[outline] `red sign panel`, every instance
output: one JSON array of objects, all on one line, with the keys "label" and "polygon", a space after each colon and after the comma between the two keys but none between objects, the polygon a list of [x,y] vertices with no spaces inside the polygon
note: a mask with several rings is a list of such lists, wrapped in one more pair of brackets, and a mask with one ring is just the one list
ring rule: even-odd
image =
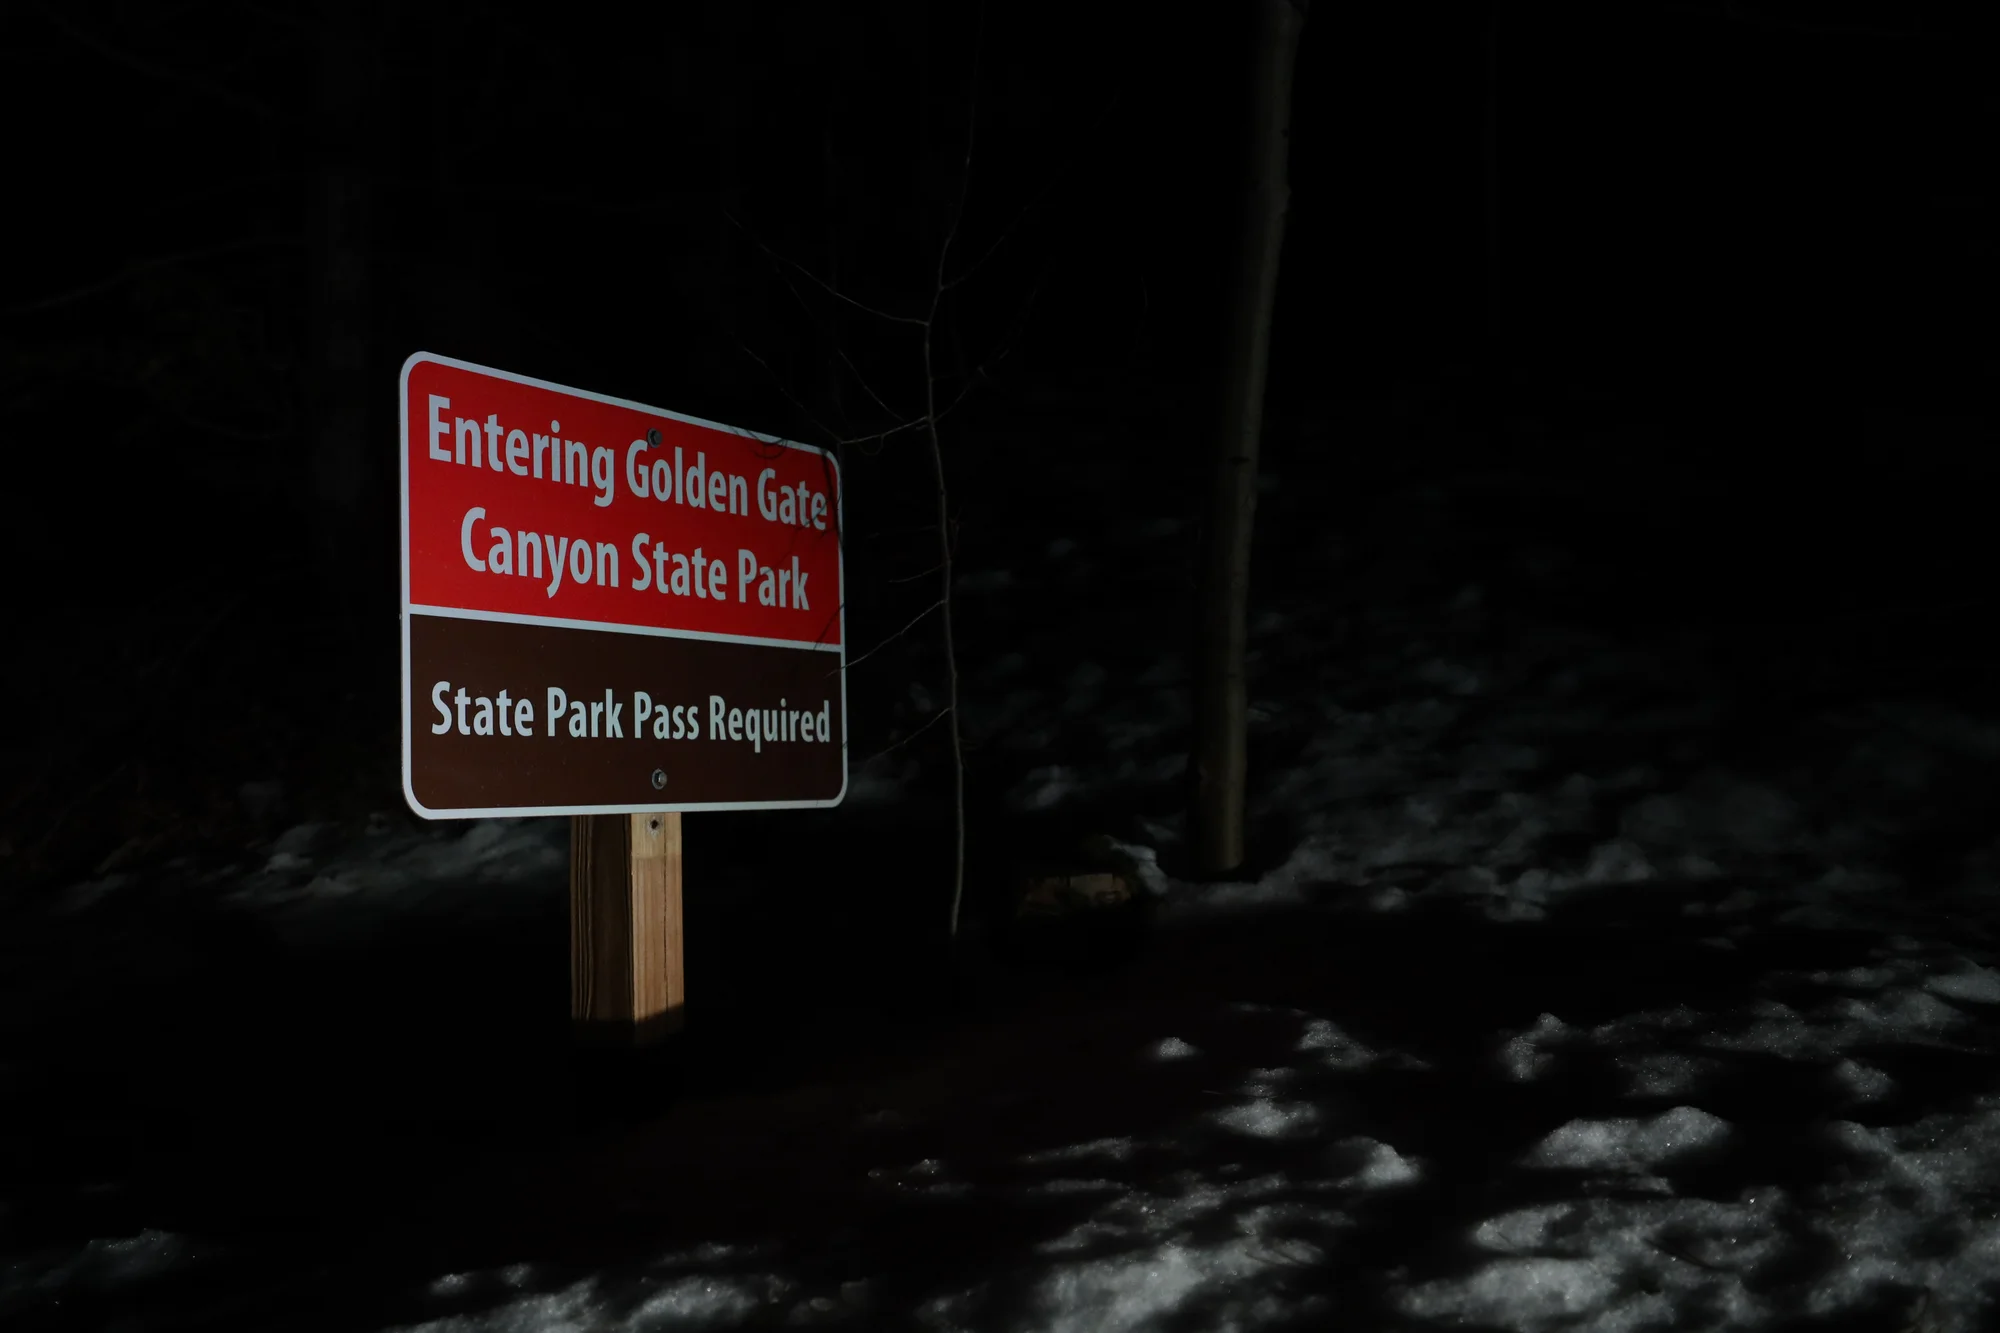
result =
[{"label": "red sign panel", "polygon": [[402,376],[401,451],[405,795],[413,810],[427,817],[825,806],[838,803],[846,786],[840,476],[833,456],[818,449],[421,352],[406,361]]}]

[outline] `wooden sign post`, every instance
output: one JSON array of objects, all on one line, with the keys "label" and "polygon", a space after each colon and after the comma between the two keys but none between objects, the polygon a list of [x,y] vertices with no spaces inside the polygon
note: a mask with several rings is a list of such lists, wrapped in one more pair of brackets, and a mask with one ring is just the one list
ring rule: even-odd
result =
[{"label": "wooden sign post", "polygon": [[682,812],[837,806],[846,794],[844,598],[839,467],[827,451],[421,352],[403,366],[401,415],[403,768],[405,800],[423,818],[571,817],[572,1016],[580,1036],[649,1043],[679,1028],[684,1015]]},{"label": "wooden sign post", "polygon": [[681,813],[671,812],[572,816],[570,877],[572,1017],[580,1038],[608,1044],[650,1044],[681,1029],[685,996],[682,896],[683,859]]}]

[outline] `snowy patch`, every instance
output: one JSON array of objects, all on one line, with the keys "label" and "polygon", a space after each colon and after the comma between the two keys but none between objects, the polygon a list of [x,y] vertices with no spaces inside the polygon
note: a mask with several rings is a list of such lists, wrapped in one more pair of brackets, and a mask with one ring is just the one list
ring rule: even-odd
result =
[{"label": "snowy patch", "polygon": [[793,1288],[788,1281],[770,1274],[753,1278],[706,1276],[687,1276],[646,1292],[636,1303],[610,1293],[601,1278],[586,1278],[559,1291],[520,1296],[477,1314],[456,1315],[415,1325],[400,1326],[394,1333],[549,1333],[582,1333],[644,1333],[665,1329],[701,1330],[736,1326],[757,1312],[783,1300]]},{"label": "snowy patch", "polygon": [[1006,1326],[1080,1333],[1137,1333],[1169,1326],[1195,1312],[1203,1329],[1246,1330],[1294,1321],[1322,1309],[1317,1299],[1294,1288],[1300,1276],[1327,1257],[1323,1246],[1301,1238],[1302,1229],[1328,1234],[1352,1225],[1343,1212],[1297,1201],[1297,1184],[1275,1174],[1216,1186],[1185,1176],[1156,1191],[1135,1190],[1102,1204],[1087,1221],[1035,1247],[1045,1264],[1026,1273],[1032,1308],[1024,1321],[982,1308],[992,1288],[988,1283],[928,1302],[917,1313],[922,1324],[940,1330],[978,1330]]},{"label": "snowy patch", "polygon": [[1600,1025],[1590,1030],[1588,1038],[1591,1043],[1602,1047],[1623,1049],[1641,1045],[1652,1047],[1658,1045],[1664,1034],[1705,1030],[1711,1025],[1708,1015],[1683,1005],[1668,1009],[1636,1012]]},{"label": "snowy patch", "polygon": [[1773,1215],[1785,1202],[1779,1192],[1765,1188],[1732,1203],[1697,1200],[1582,1200],[1540,1205],[1491,1218],[1473,1229],[1476,1246],[1499,1255],[1468,1277],[1421,1284],[1405,1291],[1399,1303],[1406,1313],[1439,1320],[1536,1331],[1579,1327],[1622,1331],[1666,1327],[1750,1329],[1765,1323],[1769,1308],[1746,1288],[1745,1276],[1775,1256],[1784,1242]]},{"label": "snowy patch", "polygon": [[1099,1139],[1060,1148],[1028,1153],[1016,1159],[1024,1165],[1060,1164],[1086,1160],[1104,1159],[1122,1161],[1129,1159],[1134,1152],[1134,1143],[1130,1138],[1115,1137]]},{"label": "snowy patch", "polygon": [[598,1289],[599,1280],[589,1277],[557,1292],[516,1297],[494,1308],[474,1314],[451,1316],[414,1325],[397,1325],[384,1333],[523,1333],[529,1330],[574,1330],[578,1333],[615,1327]]},{"label": "snowy patch", "polygon": [[25,1294],[59,1298],[63,1292],[74,1289],[97,1291],[118,1290],[166,1277],[173,1272],[211,1257],[214,1252],[179,1234],[150,1229],[129,1237],[89,1239],[67,1257],[17,1259],[0,1266],[0,1310]]},{"label": "snowy patch", "polygon": [[80,913],[96,906],[116,891],[134,882],[134,877],[128,873],[119,872],[71,885],[60,894],[51,909],[55,914],[64,915]]},{"label": "snowy patch", "polygon": [[1930,991],[1954,1000],[1983,1005],[2000,1005],[2000,971],[1968,963],[1951,973],[1931,979],[1926,985]]},{"label": "snowy patch", "polygon": [[1066,711],[1080,713],[1088,710],[1094,705],[1109,677],[1109,672],[1097,662],[1084,661],[1073,668],[1063,684],[1063,693],[1066,697],[1064,706]]},{"label": "snowy patch", "polygon": [[1453,695],[1462,697],[1477,695],[1482,691],[1482,678],[1478,672],[1462,664],[1439,659],[1431,659],[1418,668],[1417,678],[1427,684]]},{"label": "snowy patch", "polygon": [[1812,980],[1818,984],[1846,988],[1872,991],[1879,990],[1897,979],[1901,974],[1899,970],[1886,967],[1854,967],[1838,972],[1819,972],[1812,974]]},{"label": "snowy patch", "polygon": [[1556,1322],[1566,1325],[1601,1308],[1617,1289],[1613,1276],[1603,1265],[1587,1260],[1529,1258],[1493,1261],[1469,1279],[1420,1287],[1409,1293],[1402,1303],[1405,1312],[1420,1318],[1444,1318],[1485,1325],[1537,1328]]},{"label": "snowy patch", "polygon": [[1960,1011],[1921,989],[1888,990],[1878,999],[1844,998],[1828,1007],[1830,1015],[1846,1020],[1842,1027],[1853,1034],[1890,1037],[1933,1037],[1966,1021]]},{"label": "snowy patch", "polygon": [[1317,1063],[1330,1068],[1345,1070],[1358,1070],[1366,1068],[1377,1060],[1377,1054],[1341,1030],[1338,1026],[1323,1018],[1312,1018],[1295,1046],[1300,1053],[1315,1055]]},{"label": "snowy patch", "polygon": [[1305,906],[1310,901],[1301,887],[1291,883],[1263,881],[1198,885],[1175,885],[1162,907],[1159,918],[1164,923],[1244,912]]},{"label": "snowy patch", "polygon": [[1709,1085],[1721,1069],[1720,1062],[1709,1058],[1670,1051],[1620,1055],[1616,1061],[1627,1076],[1626,1096],[1649,1098],[1680,1097],[1694,1093]]},{"label": "snowy patch", "polygon": [[1087,1194],[1107,1194],[1122,1195],[1129,1187],[1125,1183],[1106,1179],[1055,1178],[1039,1182],[1029,1189],[1032,1194],[1049,1196]]},{"label": "snowy patch", "polygon": [[1624,836],[1643,846],[1724,858],[1734,855],[1770,855],[1795,849],[1801,841],[1801,810],[1795,798],[1773,787],[1722,772],[1709,772],[1698,778],[1680,793],[1648,795],[1628,808],[1620,822]]},{"label": "snowy patch", "polygon": [[628,1326],[638,1329],[662,1327],[714,1327],[737,1323],[765,1305],[781,1297],[790,1284],[769,1277],[754,1287],[746,1281],[703,1276],[683,1278],[652,1294],[625,1318]]},{"label": "snowy patch", "polygon": [[[1052,1333],[1110,1333],[1153,1328],[1201,1291],[1226,1287],[1252,1275],[1261,1267],[1244,1241],[1209,1247],[1173,1243],[1139,1254],[1061,1265],[1041,1282],[1035,1297],[1040,1316],[1033,1326]],[[1233,1321],[1216,1327],[1235,1327]]]},{"label": "snowy patch", "polygon": [[1280,1102],[1265,1097],[1249,1103],[1217,1112],[1212,1117],[1217,1124],[1234,1133],[1262,1139],[1291,1139],[1309,1137],[1317,1132],[1323,1117],[1318,1107],[1308,1102],[1294,1101]]},{"label": "snowy patch", "polygon": [[1646,1169],[1714,1147],[1729,1137],[1729,1124],[1717,1117],[1690,1106],[1680,1106],[1649,1119],[1574,1120],[1553,1131],[1527,1154],[1525,1164],[1542,1167],[1625,1171]]},{"label": "snowy patch", "polygon": [[283,806],[285,794],[283,784],[276,780],[266,779],[247,781],[238,785],[237,792],[238,800],[251,819],[261,821],[275,815]]},{"label": "snowy patch", "polygon": [[[1855,1046],[1884,1044],[1949,1045],[1970,1020],[1965,1013],[1917,984],[1881,985],[1877,973],[1863,974],[1878,988],[1860,995],[1839,995],[1803,1014],[1787,1004],[1766,999],[1753,1004],[1731,1029],[1702,1036],[1699,1043],[1710,1050],[1757,1052],[1791,1060],[1833,1064]],[[1921,965],[1913,962],[1891,970],[1895,975],[1913,980],[1921,974]]]},{"label": "snowy patch", "polygon": [[1576,1031],[1553,1014],[1543,1013],[1531,1028],[1504,1039],[1496,1053],[1496,1060],[1505,1076],[1516,1082],[1530,1082],[1540,1077],[1552,1068],[1556,1058],[1550,1048],[1575,1041]]},{"label": "snowy patch", "polygon": [[1538,921],[1547,918],[1547,908],[1529,896],[1504,893],[1495,894],[1490,900],[1482,904],[1484,914],[1488,920],[1501,923]]},{"label": "snowy patch", "polygon": [[[409,832],[363,839],[318,856],[318,872],[303,883],[292,870],[259,872],[248,877],[228,896],[233,904],[267,915],[302,941],[322,937],[337,928],[366,929],[367,913],[384,914],[449,911],[479,914],[534,902],[535,895],[562,883],[567,872],[568,834],[565,821],[496,819],[425,826]],[[271,861],[286,855],[285,842],[302,847],[317,839],[321,825],[302,825],[285,835]]]},{"label": "snowy patch", "polygon": [[303,856],[312,852],[332,831],[332,826],[322,821],[309,821],[294,826],[286,830],[275,842],[272,849],[274,855],[294,855]]},{"label": "snowy patch", "polygon": [[1005,569],[975,571],[958,576],[955,580],[956,591],[974,594],[995,592],[1013,587],[1015,582],[1012,572]]},{"label": "snowy patch", "polygon": [[1239,1095],[1254,1098],[1269,1098],[1279,1096],[1294,1086],[1299,1078],[1298,1071],[1285,1067],[1270,1067],[1250,1070],[1238,1081],[1236,1090]]},{"label": "snowy patch", "polygon": [[1412,1183],[1421,1178],[1420,1167],[1387,1144],[1367,1137],[1356,1137],[1337,1144],[1331,1156],[1339,1173],[1339,1182],[1342,1186],[1365,1190],[1388,1189]]},{"label": "snowy patch", "polygon": [[1836,1272],[1814,1284],[1807,1309],[1823,1317],[1860,1304],[1885,1283],[1930,1293],[1928,1315],[1940,1329],[1991,1327],[1993,1284],[2000,1279],[2000,1221],[1996,1221],[1990,1184],[2000,1177],[2000,1100],[1988,1097],[1967,1114],[1933,1114],[1912,1124],[1877,1130],[1846,1122],[1831,1127],[1829,1139],[1849,1152],[1851,1167],[1818,1197],[1814,1227],[1839,1245],[1842,1261]]},{"label": "snowy patch", "polygon": [[882,1108],[865,1113],[856,1119],[857,1127],[868,1130],[878,1130],[891,1131],[906,1128],[914,1122],[905,1114],[892,1108]]},{"label": "snowy patch", "polygon": [[1784,1058],[1829,1061],[1838,1054],[1837,1044],[1829,1035],[1820,1031],[1789,1006],[1779,1003],[1752,1005],[1750,1021],[1733,1033],[1710,1034],[1702,1039],[1702,1044],[1712,1049],[1770,1054]]},{"label": "snowy patch", "polygon": [[1156,1061],[1177,1061],[1192,1058],[1199,1054],[1198,1049],[1180,1038],[1169,1036],[1159,1041],[1149,1052],[1150,1058]]},{"label": "snowy patch", "polygon": [[1028,664],[1028,659],[1020,652],[1008,652],[992,660],[979,674],[979,679],[982,684],[990,686],[1019,675]]},{"label": "snowy patch", "polygon": [[1656,873],[1643,850],[1633,842],[1621,839],[1595,846],[1582,873],[1583,882],[1593,885],[1610,885],[1642,882],[1654,878]]},{"label": "snowy patch", "polygon": [[1036,811],[1050,809],[1082,793],[1084,788],[1073,770],[1065,766],[1053,765],[1034,769],[1009,792],[1009,801],[1015,808],[1026,811]]},{"label": "snowy patch", "polygon": [[1157,853],[1154,848],[1134,843],[1129,843],[1114,839],[1106,839],[1107,848],[1124,862],[1141,886],[1153,897],[1164,897],[1170,890],[1170,881],[1158,864]]},{"label": "snowy patch", "polygon": [[848,791],[843,803],[862,806],[888,804],[899,800],[919,775],[919,767],[913,758],[897,765],[886,757],[878,757],[850,769]]},{"label": "snowy patch", "polygon": [[1893,1094],[1895,1087],[1893,1079],[1882,1070],[1852,1059],[1843,1059],[1835,1064],[1830,1071],[1830,1079],[1836,1089],[1852,1102],[1870,1103],[1882,1100]]},{"label": "snowy patch", "polygon": [[971,1193],[971,1186],[946,1178],[942,1164],[935,1158],[926,1158],[902,1168],[872,1168],[866,1173],[870,1181],[899,1192],[941,1197],[961,1197]]}]

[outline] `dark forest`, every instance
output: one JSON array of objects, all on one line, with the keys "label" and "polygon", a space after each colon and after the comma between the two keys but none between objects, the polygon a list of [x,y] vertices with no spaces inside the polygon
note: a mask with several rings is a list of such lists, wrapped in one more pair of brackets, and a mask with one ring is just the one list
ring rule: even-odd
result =
[{"label": "dark forest", "polygon": [[[26,0],[0,6],[14,256],[0,282],[0,541],[12,580],[0,770],[0,1324],[23,1329],[1068,1329],[1990,1328],[2000,1306],[2000,710],[1994,689],[1996,47],[1978,6],[1775,0],[1207,5],[694,2],[641,6]],[[833,805],[673,814],[673,1031],[587,1041],[581,884],[617,814],[429,819],[406,798],[399,373],[419,351],[824,450],[838,463],[843,787]],[[1214,572],[1241,520],[1248,592]],[[1241,836],[1215,834],[1206,802],[1228,799]]]}]

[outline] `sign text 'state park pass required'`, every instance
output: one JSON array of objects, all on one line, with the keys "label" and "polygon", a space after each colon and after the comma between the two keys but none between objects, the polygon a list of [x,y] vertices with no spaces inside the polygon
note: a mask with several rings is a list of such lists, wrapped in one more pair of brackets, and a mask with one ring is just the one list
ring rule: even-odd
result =
[{"label": "sign text 'state park pass required'", "polygon": [[825,451],[421,352],[403,366],[401,401],[403,772],[407,803],[425,818],[830,806],[846,788],[841,491],[836,461]]}]

